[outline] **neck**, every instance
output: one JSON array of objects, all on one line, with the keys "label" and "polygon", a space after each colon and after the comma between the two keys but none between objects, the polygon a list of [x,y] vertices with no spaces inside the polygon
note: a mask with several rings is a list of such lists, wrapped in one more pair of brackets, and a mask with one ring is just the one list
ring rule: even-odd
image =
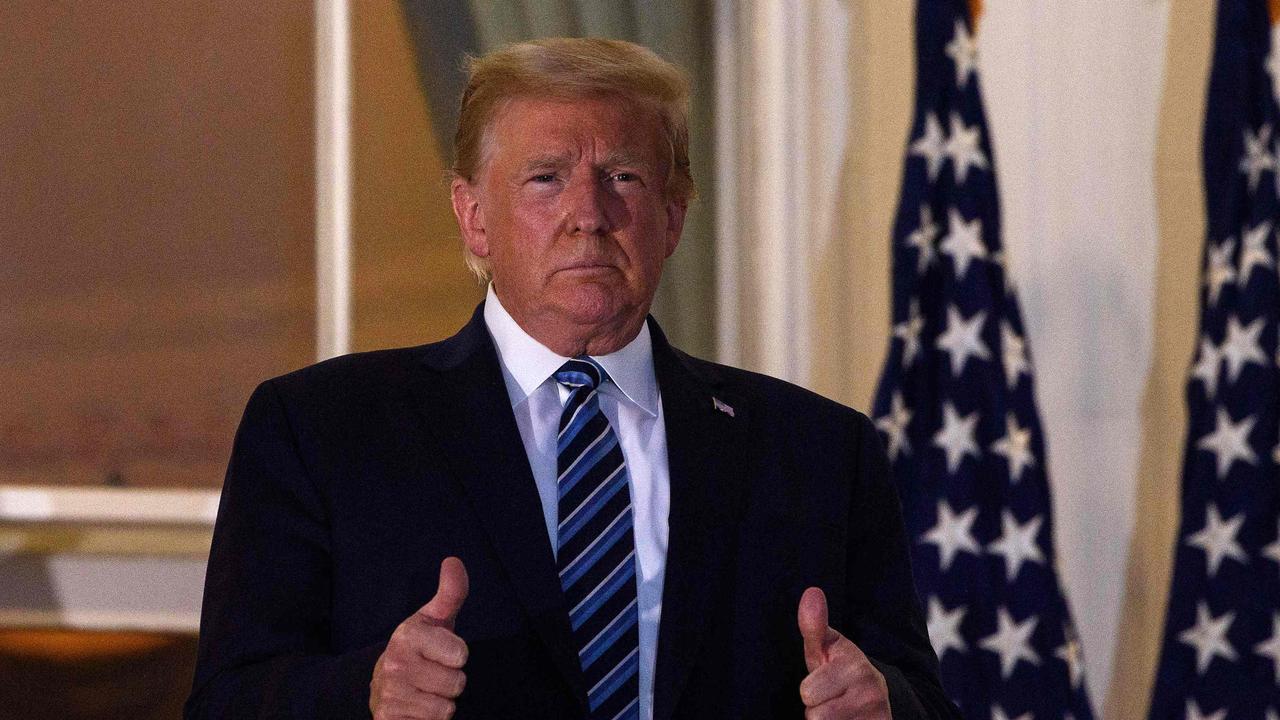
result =
[{"label": "neck", "polygon": [[525,303],[509,300],[495,283],[493,289],[495,296],[507,313],[526,334],[556,354],[564,357],[593,356],[607,355],[622,349],[638,336],[646,320],[649,302],[642,306],[616,307],[596,313],[583,313],[578,316],[562,307],[555,306],[527,307]]},{"label": "neck", "polygon": [[556,354],[566,357],[577,357],[586,355],[597,356],[605,355],[618,351],[635,339],[644,323],[644,316],[608,326],[566,326],[561,323],[540,323],[512,315],[517,323],[533,338]]}]

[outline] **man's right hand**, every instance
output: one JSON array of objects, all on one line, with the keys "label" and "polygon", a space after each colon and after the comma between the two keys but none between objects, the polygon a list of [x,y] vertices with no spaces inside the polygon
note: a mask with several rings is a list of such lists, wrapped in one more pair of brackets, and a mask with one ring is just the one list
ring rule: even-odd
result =
[{"label": "man's right hand", "polygon": [[462,669],[467,659],[468,650],[464,641],[453,633],[454,621],[468,593],[468,577],[463,563],[455,556],[442,561],[438,589],[431,600],[397,627],[375,666],[370,686],[370,709],[375,720],[388,720],[392,718],[411,718],[429,720],[451,718],[455,710],[454,700],[463,692],[466,680]]}]

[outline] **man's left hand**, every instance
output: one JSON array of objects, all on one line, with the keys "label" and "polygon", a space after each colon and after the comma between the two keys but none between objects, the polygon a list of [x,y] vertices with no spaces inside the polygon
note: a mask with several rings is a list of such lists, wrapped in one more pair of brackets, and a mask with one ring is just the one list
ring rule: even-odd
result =
[{"label": "man's left hand", "polygon": [[862,720],[891,720],[886,680],[856,645],[828,625],[828,610],[824,593],[818,587],[809,587],[803,595],[798,607],[798,624],[803,639],[805,660],[809,673],[799,686],[801,698],[806,707],[805,718],[811,720],[855,719]]}]

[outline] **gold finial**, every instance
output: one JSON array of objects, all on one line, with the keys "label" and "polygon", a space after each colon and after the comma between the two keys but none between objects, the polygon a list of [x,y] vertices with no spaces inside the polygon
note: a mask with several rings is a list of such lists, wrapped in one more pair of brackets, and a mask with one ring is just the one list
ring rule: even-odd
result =
[{"label": "gold finial", "polygon": [[[976,34],[981,16],[983,12],[983,0],[968,0],[971,23],[974,33]],[[1280,0],[1269,0],[1272,10],[1272,18],[1274,23],[1277,16],[1277,12],[1280,12]]]}]

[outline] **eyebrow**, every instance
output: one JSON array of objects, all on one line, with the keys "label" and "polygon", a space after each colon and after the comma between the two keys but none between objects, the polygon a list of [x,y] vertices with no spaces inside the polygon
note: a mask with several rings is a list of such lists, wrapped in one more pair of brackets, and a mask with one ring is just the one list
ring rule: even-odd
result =
[{"label": "eyebrow", "polygon": [[602,166],[637,166],[648,170],[651,164],[641,156],[630,150],[622,149],[607,154],[603,159]]},{"label": "eyebrow", "polygon": [[563,165],[567,160],[567,156],[562,154],[548,154],[532,157],[520,166],[520,171],[524,172],[546,167]]},{"label": "eyebrow", "polygon": [[[651,164],[643,159],[642,155],[630,150],[623,149],[611,152],[604,157],[599,165],[601,167],[631,166],[646,169],[651,169]],[[569,162],[569,156],[564,154],[546,154],[532,157],[520,166],[520,172],[528,172],[541,168],[561,166]]]}]

